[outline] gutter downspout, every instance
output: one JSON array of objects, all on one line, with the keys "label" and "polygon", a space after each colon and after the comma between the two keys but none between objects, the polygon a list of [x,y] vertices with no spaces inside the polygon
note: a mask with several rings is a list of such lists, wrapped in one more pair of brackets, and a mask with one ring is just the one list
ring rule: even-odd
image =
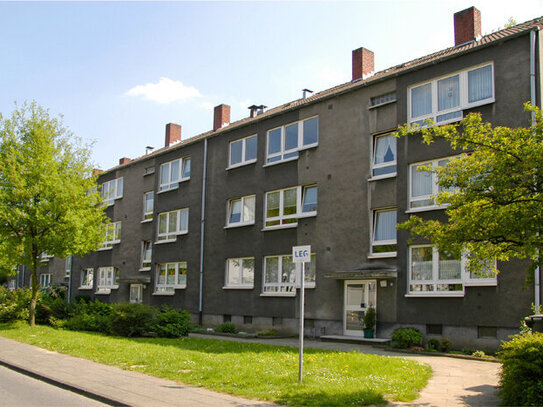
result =
[{"label": "gutter downspout", "polygon": [[[531,102],[532,106],[537,106],[536,96],[537,82],[536,73],[537,67],[536,50],[537,34],[540,28],[535,28],[530,33],[530,82]],[[538,265],[534,272],[534,296],[535,314],[539,313],[541,302],[540,291],[541,281],[540,283],[541,269],[541,250],[539,253]],[[536,124],[535,113],[531,112],[531,121],[533,127]]]},{"label": "gutter downspout", "polygon": [[205,219],[206,197],[206,190],[207,168],[207,148],[208,140],[206,137],[204,140],[204,151],[203,170],[202,189],[201,212],[201,227],[200,231],[201,235],[200,250],[200,255],[199,298],[199,307],[198,309],[199,313],[198,317],[199,325],[202,325],[203,321],[203,304],[204,260],[204,252],[205,230]]}]

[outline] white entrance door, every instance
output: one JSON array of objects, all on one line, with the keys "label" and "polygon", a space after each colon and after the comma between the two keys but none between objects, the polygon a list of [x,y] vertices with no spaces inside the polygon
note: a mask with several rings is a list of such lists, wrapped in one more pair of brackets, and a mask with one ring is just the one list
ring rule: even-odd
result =
[{"label": "white entrance door", "polygon": [[363,317],[366,310],[371,306],[376,307],[376,280],[345,280],[344,303],[344,335],[355,336],[363,336]]}]

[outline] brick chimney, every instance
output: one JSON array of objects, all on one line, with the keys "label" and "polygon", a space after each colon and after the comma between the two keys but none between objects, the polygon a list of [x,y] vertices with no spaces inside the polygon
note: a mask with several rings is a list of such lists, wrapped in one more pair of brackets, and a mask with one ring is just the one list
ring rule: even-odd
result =
[{"label": "brick chimney", "polygon": [[231,107],[228,105],[222,104],[214,107],[214,117],[213,132],[221,128],[230,123],[230,115]]},{"label": "brick chimney", "polygon": [[119,160],[119,165],[123,165],[128,163],[132,160],[130,158],[124,157]]},{"label": "brick chimney", "polygon": [[473,6],[454,14],[454,24],[455,46],[458,46],[476,40],[476,38],[481,36],[481,12]]},{"label": "brick chimney", "polygon": [[103,170],[99,169],[93,169],[92,174],[94,175],[92,176],[97,176],[103,173]]},{"label": "brick chimney", "polygon": [[368,76],[374,72],[374,53],[371,51],[362,47],[352,51],[352,80],[354,81],[362,79]]},{"label": "brick chimney", "polygon": [[176,124],[172,123],[168,123],[166,126],[165,141],[165,147],[168,147],[174,143],[177,142],[181,141],[181,129],[182,129],[181,125]]}]

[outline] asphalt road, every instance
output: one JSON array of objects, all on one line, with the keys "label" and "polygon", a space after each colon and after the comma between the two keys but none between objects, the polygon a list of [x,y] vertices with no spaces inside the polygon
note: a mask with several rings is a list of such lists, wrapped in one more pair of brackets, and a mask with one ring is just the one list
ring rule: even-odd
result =
[{"label": "asphalt road", "polygon": [[71,406],[84,407],[98,407],[107,405],[80,395],[54,386],[16,372],[2,366],[0,366],[0,407],[31,407],[33,406],[46,407],[60,406],[65,407]]}]

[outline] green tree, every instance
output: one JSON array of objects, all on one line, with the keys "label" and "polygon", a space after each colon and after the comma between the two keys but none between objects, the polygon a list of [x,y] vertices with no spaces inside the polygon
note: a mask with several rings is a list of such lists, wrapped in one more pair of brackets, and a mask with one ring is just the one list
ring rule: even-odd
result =
[{"label": "green tree", "polygon": [[30,308],[30,324],[34,325],[38,285],[37,272],[41,254],[63,257],[74,254],[81,255],[97,248],[103,239],[103,223],[105,219],[90,162],[90,150],[62,126],[62,119],[51,118],[47,110],[33,102],[26,103],[20,108],[16,105],[10,119],[4,119],[0,114],[0,267],[12,269],[17,265],[25,265],[32,270],[32,298]]},{"label": "green tree", "polygon": [[437,204],[446,204],[447,221],[425,220],[413,215],[397,228],[410,230],[412,234],[431,239],[439,249],[457,255],[468,253],[469,266],[472,270],[482,272],[484,263],[481,259],[507,261],[514,258],[530,260],[530,266],[527,271],[532,273],[542,260],[543,242],[543,120],[541,111],[527,103],[524,108],[533,114],[535,121],[529,128],[492,127],[490,123],[483,123],[480,114],[471,113],[459,123],[440,126],[429,125],[423,128],[401,127],[398,135],[405,136],[420,132],[425,143],[429,144],[439,139],[448,141],[452,148],[461,152],[457,159],[453,159],[444,167],[425,166],[420,170],[436,172],[440,191],[435,197]]}]

